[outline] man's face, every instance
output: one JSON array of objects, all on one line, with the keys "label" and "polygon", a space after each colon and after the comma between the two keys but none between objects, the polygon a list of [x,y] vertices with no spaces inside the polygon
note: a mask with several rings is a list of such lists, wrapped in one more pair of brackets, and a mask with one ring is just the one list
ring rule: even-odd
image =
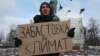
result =
[{"label": "man's face", "polygon": [[49,15],[50,13],[50,9],[48,5],[44,4],[43,6],[42,4],[41,13],[43,15]]}]

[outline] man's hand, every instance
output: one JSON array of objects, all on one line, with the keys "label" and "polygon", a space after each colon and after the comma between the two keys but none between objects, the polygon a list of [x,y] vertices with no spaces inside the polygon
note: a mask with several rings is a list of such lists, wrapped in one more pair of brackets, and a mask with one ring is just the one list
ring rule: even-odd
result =
[{"label": "man's hand", "polygon": [[71,28],[68,32],[67,35],[71,38],[75,37],[74,36],[74,32],[75,28]]},{"label": "man's hand", "polygon": [[17,38],[13,38],[15,41],[15,47],[19,47],[22,43],[22,40]]}]

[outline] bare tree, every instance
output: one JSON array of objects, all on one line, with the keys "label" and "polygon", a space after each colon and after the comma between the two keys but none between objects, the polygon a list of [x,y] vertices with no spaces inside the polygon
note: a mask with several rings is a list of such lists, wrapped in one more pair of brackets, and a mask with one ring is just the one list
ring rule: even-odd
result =
[{"label": "bare tree", "polygon": [[15,29],[11,29],[7,36],[7,41],[12,41],[14,37],[15,38],[17,35],[16,30]]},{"label": "bare tree", "polygon": [[98,35],[99,33],[99,29],[100,31],[98,23],[95,19],[91,18],[89,22],[89,28],[88,32],[89,36],[90,37],[94,38],[100,36]]},{"label": "bare tree", "polygon": [[11,25],[10,28],[10,30],[8,34],[7,33],[6,44],[8,47],[13,47],[15,42],[14,38],[18,37],[17,36],[16,28],[15,25]]},{"label": "bare tree", "polygon": [[99,45],[99,39],[98,41],[99,33],[99,29],[100,31],[98,23],[94,18],[91,18],[89,22],[88,37],[87,44],[90,45],[94,45],[92,46]]}]

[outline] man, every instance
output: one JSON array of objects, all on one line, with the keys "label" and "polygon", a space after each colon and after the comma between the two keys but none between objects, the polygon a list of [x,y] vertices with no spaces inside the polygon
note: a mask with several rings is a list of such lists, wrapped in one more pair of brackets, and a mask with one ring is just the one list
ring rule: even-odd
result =
[{"label": "man", "polygon": [[[33,19],[35,24],[36,23],[40,23],[47,22],[56,21],[60,21],[60,19],[55,15],[53,15],[52,11],[53,12],[51,7],[49,3],[45,2],[43,2],[40,6],[40,15],[36,15]],[[15,39],[15,46],[18,47],[22,44],[22,41],[20,39],[16,38]],[[73,37],[74,35],[74,29],[76,28],[71,28],[73,29],[70,29],[67,35],[70,37]],[[59,56],[59,53],[55,53],[51,54],[39,55],[37,56]]]},{"label": "man", "polygon": [[[34,18],[34,23],[49,22],[54,21],[60,21],[60,20],[57,16],[53,14],[52,8],[49,3],[45,2],[43,2],[40,6],[40,15],[36,15]],[[74,37],[74,32],[75,28],[71,28],[73,29],[70,29],[67,35],[71,38]],[[59,56],[59,53],[56,53],[52,54],[40,55],[41,56]]]},{"label": "man", "polygon": [[[54,21],[60,21],[58,17],[52,14],[52,12],[53,12],[51,7],[49,3],[45,2],[43,2],[40,6],[40,15],[36,15],[34,18],[34,23],[49,22]],[[53,53],[55,54],[51,54],[39,55],[37,56],[59,56],[59,53]]]},{"label": "man", "polygon": [[[40,15],[36,15],[34,18],[34,23],[49,22],[54,21],[60,21],[60,19],[55,15],[54,15],[51,7],[49,3],[45,2],[43,2],[40,7]],[[75,37],[74,36],[74,32],[75,28],[71,28],[68,33],[67,35],[71,38]]]},{"label": "man", "polygon": [[40,15],[36,15],[34,18],[34,23],[47,22],[56,21],[60,21],[58,17],[54,15],[53,14],[52,8],[51,7],[49,3],[45,2],[43,2],[40,7]]}]

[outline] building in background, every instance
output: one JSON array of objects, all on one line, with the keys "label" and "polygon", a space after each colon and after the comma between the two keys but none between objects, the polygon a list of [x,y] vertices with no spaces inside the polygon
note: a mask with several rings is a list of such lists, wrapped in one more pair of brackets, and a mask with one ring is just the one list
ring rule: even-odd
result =
[{"label": "building in background", "polygon": [[71,18],[70,21],[70,25],[71,23],[70,27],[72,28],[75,27],[75,35],[73,39],[71,40],[73,40],[73,44],[76,46],[83,47],[84,43],[84,34],[82,33],[82,29],[83,25],[82,22],[82,18],[80,17],[78,18]]}]

